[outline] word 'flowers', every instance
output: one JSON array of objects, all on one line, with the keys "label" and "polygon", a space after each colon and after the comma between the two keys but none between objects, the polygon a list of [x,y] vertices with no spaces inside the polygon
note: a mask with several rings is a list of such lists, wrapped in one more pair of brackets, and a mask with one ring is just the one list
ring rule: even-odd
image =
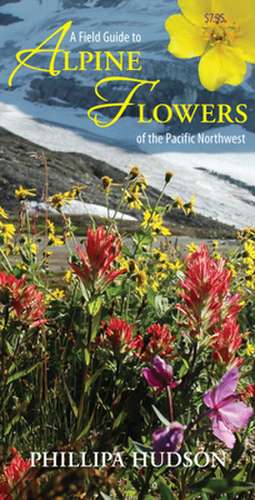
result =
[{"label": "word 'flowers'", "polygon": [[231,368],[223,377],[218,386],[204,394],[204,403],[210,410],[208,415],[212,422],[212,426],[213,434],[224,443],[229,448],[234,448],[235,440],[234,432],[246,427],[254,413],[252,408],[248,407],[242,402],[240,401],[240,397],[236,392],[239,376],[238,368]]},{"label": "word 'flowers'", "polygon": [[200,57],[199,68],[199,77],[203,86],[210,91],[214,91],[226,84],[239,85],[244,81],[247,70],[247,63],[255,63],[254,26],[255,11],[253,1],[249,0],[240,1],[212,0],[178,0],[182,13],[171,16],[166,20],[166,29],[170,36],[169,52],[179,58],[189,58]]}]

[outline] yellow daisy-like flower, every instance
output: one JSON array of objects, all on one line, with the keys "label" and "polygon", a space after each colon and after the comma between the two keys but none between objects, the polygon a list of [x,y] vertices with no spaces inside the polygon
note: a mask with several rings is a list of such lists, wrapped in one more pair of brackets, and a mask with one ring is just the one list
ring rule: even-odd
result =
[{"label": "yellow daisy-like flower", "polygon": [[163,225],[164,223],[162,215],[154,211],[146,210],[143,215],[144,219],[141,225],[141,227],[145,228],[146,229],[150,228],[152,230],[152,234],[155,236],[160,234],[164,236],[170,236],[171,232],[167,227]]},{"label": "yellow daisy-like flower", "polygon": [[143,207],[143,204],[141,198],[141,192],[139,187],[138,185],[136,186],[132,186],[129,190],[125,191],[124,200],[128,205],[130,209],[134,209],[139,210]]},{"label": "yellow daisy-like flower", "polygon": [[58,210],[60,210],[64,205],[69,204],[74,200],[76,199],[79,194],[82,190],[86,189],[86,185],[83,185],[79,186],[75,186],[69,191],[68,191],[61,193],[56,193],[50,197],[49,198],[48,200],[51,205]]},{"label": "yellow daisy-like flower", "polygon": [[191,254],[197,251],[198,247],[198,245],[193,242],[192,241],[189,245],[188,243],[187,249],[189,254]]},{"label": "yellow daisy-like flower", "polygon": [[57,288],[51,292],[52,299],[55,300],[61,300],[65,297],[65,293],[64,290],[62,290]]},{"label": "yellow daisy-like flower", "polygon": [[255,353],[255,347],[254,345],[249,343],[250,344],[247,344],[246,350],[246,354],[249,356],[253,356]]},{"label": "yellow daisy-like flower", "polygon": [[20,187],[15,190],[15,196],[20,200],[24,200],[31,197],[35,197],[36,195],[36,189],[29,189],[22,187],[24,186],[18,186]]},{"label": "yellow daisy-like flower", "polygon": [[64,242],[62,238],[57,236],[56,235],[51,233],[50,235],[49,233],[49,237],[48,240],[50,245],[55,246],[63,246],[64,244]]},{"label": "yellow daisy-like flower", "polygon": [[14,225],[12,224],[5,224],[1,222],[0,223],[0,236],[3,238],[4,244],[8,244],[13,238],[15,234],[16,230]]},{"label": "yellow daisy-like flower", "polygon": [[183,208],[185,215],[189,215],[193,213],[194,213],[194,209],[196,204],[196,197],[193,195],[191,198],[190,202],[186,203]]},{"label": "yellow daisy-like flower", "polygon": [[9,217],[7,212],[1,207],[0,208],[0,217],[2,217],[4,219],[8,219]]},{"label": "yellow daisy-like flower", "polygon": [[169,266],[172,271],[177,273],[177,272],[182,270],[184,265],[183,266],[183,262],[180,262],[182,261],[178,259],[174,262],[170,263],[170,265]]},{"label": "yellow daisy-like flower", "polygon": [[139,272],[138,272],[136,277],[137,279],[137,285],[136,290],[141,297],[145,295],[147,291],[148,285],[148,279],[147,275],[145,271],[141,271]]},{"label": "yellow daisy-like flower", "polygon": [[71,284],[73,277],[73,272],[71,270],[67,270],[64,276],[64,280],[67,284]]},{"label": "yellow daisy-like flower", "polygon": [[179,58],[189,58],[200,57],[199,68],[199,77],[202,84],[208,91],[215,91],[225,84],[234,85],[240,85],[245,79],[247,68],[247,63],[255,63],[255,32],[254,28],[255,16],[255,7],[254,0],[245,0],[241,1],[235,0],[177,0],[183,14],[177,14],[169,17],[166,22],[166,29],[170,36],[169,52]]}]

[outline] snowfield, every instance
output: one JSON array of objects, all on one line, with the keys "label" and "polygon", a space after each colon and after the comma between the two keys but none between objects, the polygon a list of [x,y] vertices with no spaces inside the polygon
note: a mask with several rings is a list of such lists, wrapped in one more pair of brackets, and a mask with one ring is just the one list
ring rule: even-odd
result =
[{"label": "snowfield", "polygon": [[[204,168],[228,175],[249,185],[255,185],[254,153],[242,153],[238,154],[230,153],[220,154],[171,152],[167,153],[150,154],[128,150],[108,144],[102,143],[101,139],[91,138],[89,132],[85,133],[82,127],[73,129],[66,113],[70,113],[71,120],[71,110],[64,110],[60,108],[57,116],[59,121],[61,116],[64,123],[55,125],[39,119],[39,115],[47,117],[47,106],[35,106],[37,110],[37,119],[13,106],[0,102],[0,125],[10,131],[35,143],[55,151],[84,153],[97,159],[105,161],[123,171],[127,172],[132,165],[139,165],[150,184],[160,190],[163,184],[165,171],[170,170],[176,174],[167,189],[167,194],[174,196],[180,194],[185,200],[189,200],[194,193],[197,198],[197,211],[220,221],[235,225],[238,228],[254,224],[255,214],[254,196],[246,189],[237,186],[201,171],[195,168]],[[63,125],[69,122],[69,128]],[[132,125],[129,118],[129,126]],[[34,105],[29,103],[30,108]],[[123,132],[125,128],[123,123]]]}]

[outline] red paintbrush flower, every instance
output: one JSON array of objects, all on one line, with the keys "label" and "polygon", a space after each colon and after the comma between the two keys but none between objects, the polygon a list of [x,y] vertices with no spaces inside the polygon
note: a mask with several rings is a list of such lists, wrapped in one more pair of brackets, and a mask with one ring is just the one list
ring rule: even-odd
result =
[{"label": "red paintbrush flower", "polygon": [[223,324],[220,329],[215,331],[213,338],[212,346],[213,352],[213,358],[217,361],[226,364],[230,364],[235,365],[239,367],[242,362],[241,358],[235,358],[236,354],[240,347],[242,343],[242,337],[240,332],[240,328],[236,321],[232,318],[228,318]]},{"label": "red paintbrush flower", "polygon": [[143,347],[143,341],[142,336],[138,335],[134,337],[133,326],[122,319],[116,317],[112,317],[108,323],[102,322],[103,333],[98,339],[98,344],[106,344],[110,345],[114,352],[118,352],[125,353],[132,351],[140,352]]},{"label": "red paintbrush flower", "polygon": [[18,317],[22,321],[29,324],[31,328],[35,328],[40,326],[46,323],[45,315],[45,311],[44,298],[42,293],[38,291],[35,285],[28,285],[23,288],[19,297],[14,300],[13,306]]},{"label": "red paintbrush flower", "polygon": [[32,328],[41,326],[42,324],[46,323],[45,314],[45,308],[43,294],[39,292],[36,286],[27,284],[25,278],[18,279],[14,275],[1,272],[0,275],[0,303],[4,306],[8,306],[15,314],[19,320],[27,324]]},{"label": "red paintbrush flower", "polygon": [[106,336],[109,340],[114,350],[119,347],[130,347],[133,337],[133,333],[132,326],[123,320],[119,318],[112,317],[107,325],[106,323],[105,332]]},{"label": "red paintbrush flower", "polygon": [[241,309],[239,295],[231,295],[229,290],[232,276],[231,271],[226,268],[224,259],[217,261],[210,257],[207,245],[201,244],[197,251],[191,254],[187,259],[187,266],[185,274],[185,278],[180,284],[183,290],[181,294],[182,302],[176,306],[188,320],[190,331],[194,334],[198,334],[215,326],[227,317],[235,318]]},{"label": "red paintbrush flower", "polygon": [[137,340],[134,341],[139,349],[139,357],[143,360],[149,361],[157,355],[164,357],[166,357],[173,353],[173,343],[175,339],[172,334],[168,326],[155,323],[150,326],[146,331],[146,335],[144,337],[138,336]]},{"label": "red paintbrush flower", "polygon": [[0,500],[12,500],[13,498],[11,491],[16,485],[15,493],[19,492],[20,498],[23,498],[23,494],[25,485],[25,476],[31,466],[30,460],[23,459],[23,458],[15,448],[12,448],[11,452],[12,456],[10,463],[6,466],[4,466],[2,479],[1,477],[0,482]]},{"label": "red paintbrush flower", "polygon": [[73,270],[81,280],[83,282],[89,287],[105,287],[126,271],[114,269],[113,265],[120,253],[121,247],[121,242],[114,232],[107,232],[103,226],[101,226],[95,230],[91,228],[88,229],[86,243],[82,246],[78,246],[76,249],[78,260],[75,260],[70,264]]},{"label": "red paintbrush flower", "polygon": [[243,398],[246,399],[255,399],[255,384],[248,384],[243,394]]}]

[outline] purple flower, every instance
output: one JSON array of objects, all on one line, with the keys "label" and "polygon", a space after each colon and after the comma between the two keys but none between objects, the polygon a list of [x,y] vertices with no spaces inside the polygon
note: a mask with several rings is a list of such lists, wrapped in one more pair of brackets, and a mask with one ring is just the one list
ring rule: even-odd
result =
[{"label": "purple flower", "polygon": [[142,372],[147,382],[150,386],[155,388],[161,391],[168,387],[172,388],[176,387],[176,383],[174,382],[173,375],[173,371],[172,367],[165,362],[160,356],[156,356],[153,361],[153,365],[149,368],[145,368]]},{"label": "purple flower", "polygon": [[155,451],[156,456],[160,456],[160,453],[165,452],[174,452],[180,448],[183,442],[184,438],[184,431],[185,427],[178,422],[171,422],[168,427],[162,428],[157,429],[152,436],[154,453]]},{"label": "purple flower", "polygon": [[223,442],[229,448],[234,448],[235,440],[234,432],[246,427],[254,413],[252,408],[248,407],[241,401],[239,396],[236,392],[236,388],[239,380],[239,371],[236,367],[229,370],[223,377],[218,386],[207,392],[203,398],[205,405],[211,409],[208,415],[212,422],[212,430],[214,435]]}]

